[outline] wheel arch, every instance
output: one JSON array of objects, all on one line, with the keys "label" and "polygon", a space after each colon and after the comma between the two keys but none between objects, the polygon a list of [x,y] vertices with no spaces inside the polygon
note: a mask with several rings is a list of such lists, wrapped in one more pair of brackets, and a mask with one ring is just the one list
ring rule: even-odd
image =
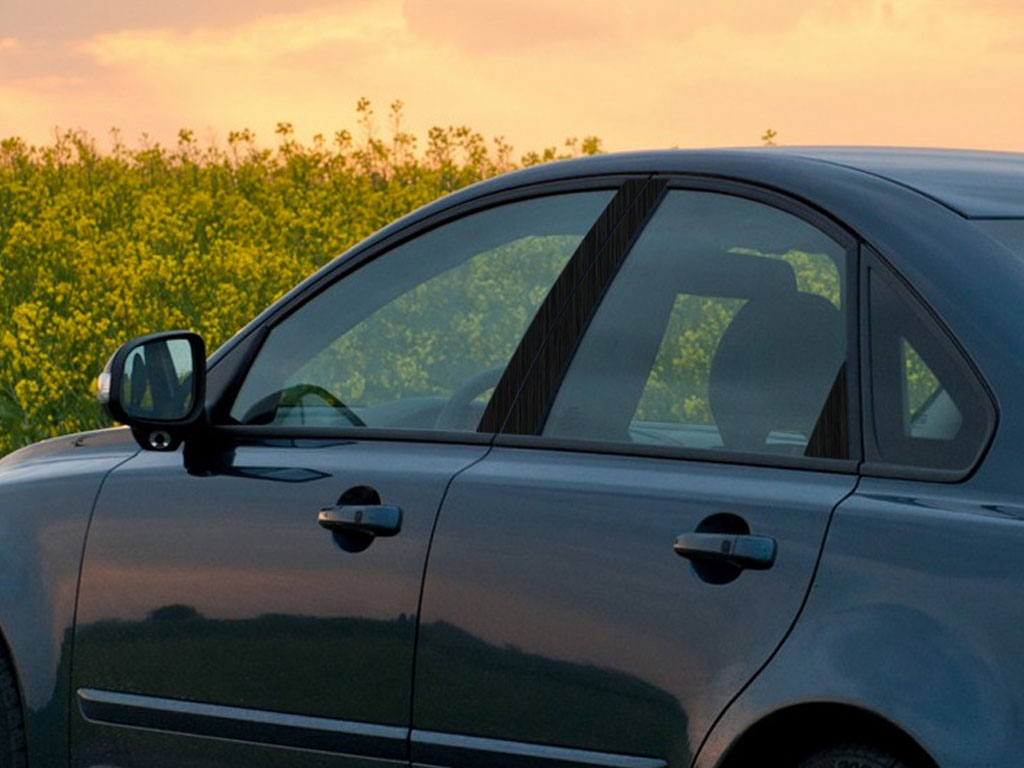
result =
[{"label": "wheel arch", "polygon": [[9,672],[14,693],[14,702],[10,701],[6,693],[2,677],[0,677],[0,716],[7,720],[7,727],[12,725],[8,717],[7,709],[16,707],[19,721],[14,726],[20,727],[22,750],[26,745],[26,725],[28,714],[26,709],[23,683],[18,667],[14,661],[12,649],[7,637],[6,628],[0,622],[0,672],[2,672],[4,664]]},{"label": "wheel arch", "polygon": [[778,766],[794,766],[818,749],[844,743],[861,743],[893,752],[914,768],[939,768],[935,761],[913,737],[897,725],[878,714],[854,705],[824,701],[814,701],[791,705],[775,711],[753,723],[728,747],[714,768],[745,768],[770,753]]}]

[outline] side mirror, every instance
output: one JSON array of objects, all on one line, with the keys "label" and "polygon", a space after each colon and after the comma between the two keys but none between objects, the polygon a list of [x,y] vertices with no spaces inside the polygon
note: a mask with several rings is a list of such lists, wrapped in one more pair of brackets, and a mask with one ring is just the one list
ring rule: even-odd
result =
[{"label": "side mirror", "polygon": [[202,421],[205,396],[206,372],[205,344],[199,335],[188,331],[170,331],[140,337],[126,343],[113,354],[98,379],[97,396],[100,405],[113,420],[130,426],[137,441],[144,449],[164,451],[176,449],[185,433]]}]

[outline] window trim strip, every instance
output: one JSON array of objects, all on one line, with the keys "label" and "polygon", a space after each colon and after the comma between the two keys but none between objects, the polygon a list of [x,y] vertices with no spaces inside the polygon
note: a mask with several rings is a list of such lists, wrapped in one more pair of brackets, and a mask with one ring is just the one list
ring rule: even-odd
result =
[{"label": "window trim strip", "polygon": [[690,448],[660,445],[545,437],[537,435],[500,434],[494,439],[493,446],[523,449],[626,456],[682,461],[738,465],[840,474],[857,474],[859,462],[854,459],[778,455],[769,453],[758,454],[716,449]]}]

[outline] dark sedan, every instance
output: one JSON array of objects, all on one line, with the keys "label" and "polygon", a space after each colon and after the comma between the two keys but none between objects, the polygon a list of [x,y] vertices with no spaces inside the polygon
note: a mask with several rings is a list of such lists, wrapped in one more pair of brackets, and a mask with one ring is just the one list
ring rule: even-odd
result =
[{"label": "dark sedan", "polygon": [[1024,155],[946,151],[771,149],[612,155],[553,164],[503,176],[451,195],[383,229],[298,286],[207,359],[202,339],[184,330],[153,334],[121,347],[100,378],[100,400],[123,428],[55,438],[0,460],[0,766],[171,767],[709,768],[1006,768],[1024,763],[1024,325]]}]

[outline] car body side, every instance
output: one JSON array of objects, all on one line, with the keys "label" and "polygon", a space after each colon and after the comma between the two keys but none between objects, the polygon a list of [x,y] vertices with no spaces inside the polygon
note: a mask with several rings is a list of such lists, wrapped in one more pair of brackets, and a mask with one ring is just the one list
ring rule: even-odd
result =
[{"label": "car body side", "polygon": [[[613,157],[590,163],[565,163],[510,176],[459,193],[389,226],[314,275],[251,323],[211,358],[211,398],[226,386],[234,367],[246,364],[246,348],[266,323],[343,270],[409,237],[480,197],[516,194],[524,187],[587,175],[673,173],[741,180],[803,200],[832,216],[880,254],[909,282],[967,351],[992,393],[1000,415],[997,431],[981,466],[961,483],[942,483],[910,477],[861,477],[856,492],[835,510],[819,566],[804,608],[780,649],[723,713],[705,741],[694,765],[705,768],[729,763],[731,747],[764,720],[790,707],[842,704],[872,712],[912,738],[940,766],[1011,765],[1024,753],[1024,733],[1017,726],[1024,712],[1024,661],[1016,643],[1024,618],[1018,549],[1024,546],[1019,460],[1024,431],[1024,358],[1016,309],[1024,292],[1024,262],[941,203],[891,181],[823,161],[741,152],[709,152]],[[107,473],[138,452],[126,429],[56,439],[19,451],[0,462],[0,540],[9,544],[0,565],[0,627],[16,670],[25,711],[30,765],[57,765],[67,763],[71,644],[79,570],[92,507]]]},{"label": "car body side", "polygon": [[74,619],[80,565],[90,516],[104,478],[116,466],[139,452],[127,429],[119,429],[55,438],[14,452],[0,462],[0,536],[5,553],[0,562],[0,633],[13,664],[23,706],[30,765],[64,765],[68,759],[70,672]]},{"label": "car body side", "polygon": [[697,766],[740,765],[731,760],[731,748],[760,721],[792,708],[801,712],[790,731],[770,733],[771,740],[807,738],[810,728],[825,727],[850,739],[858,738],[851,723],[821,723],[817,713],[838,711],[830,705],[841,704],[853,712],[869,713],[898,727],[940,767],[1016,765],[1023,746],[1019,725],[1022,705],[1019,628],[1024,622],[1024,610],[1011,575],[1019,571],[1023,508],[999,497],[963,489],[936,492],[925,483],[864,478],[857,491],[834,514],[818,572],[800,618],[774,658],[726,712],[706,744]]},{"label": "car body side", "polygon": [[922,196],[901,195],[882,186],[875,197],[876,211],[847,209],[840,214],[864,241],[875,247],[914,288],[963,347],[989,387],[997,405],[999,424],[987,453],[977,470],[960,483],[944,483],[905,477],[861,477],[856,491],[834,511],[818,569],[803,610],[781,648],[723,715],[709,735],[695,766],[735,766],[733,747],[760,723],[789,710],[799,712],[788,733],[770,733],[771,740],[799,738],[820,725],[813,713],[843,714],[832,705],[848,706],[847,715],[863,711],[897,727],[939,766],[1004,766],[1018,763],[1024,740],[1019,724],[1024,707],[1024,665],[1018,651],[1024,608],[1019,592],[1020,552],[1024,545],[1019,467],[1024,383],[1019,315],[1013,309],[1024,286],[1024,262],[955,213]]}]

